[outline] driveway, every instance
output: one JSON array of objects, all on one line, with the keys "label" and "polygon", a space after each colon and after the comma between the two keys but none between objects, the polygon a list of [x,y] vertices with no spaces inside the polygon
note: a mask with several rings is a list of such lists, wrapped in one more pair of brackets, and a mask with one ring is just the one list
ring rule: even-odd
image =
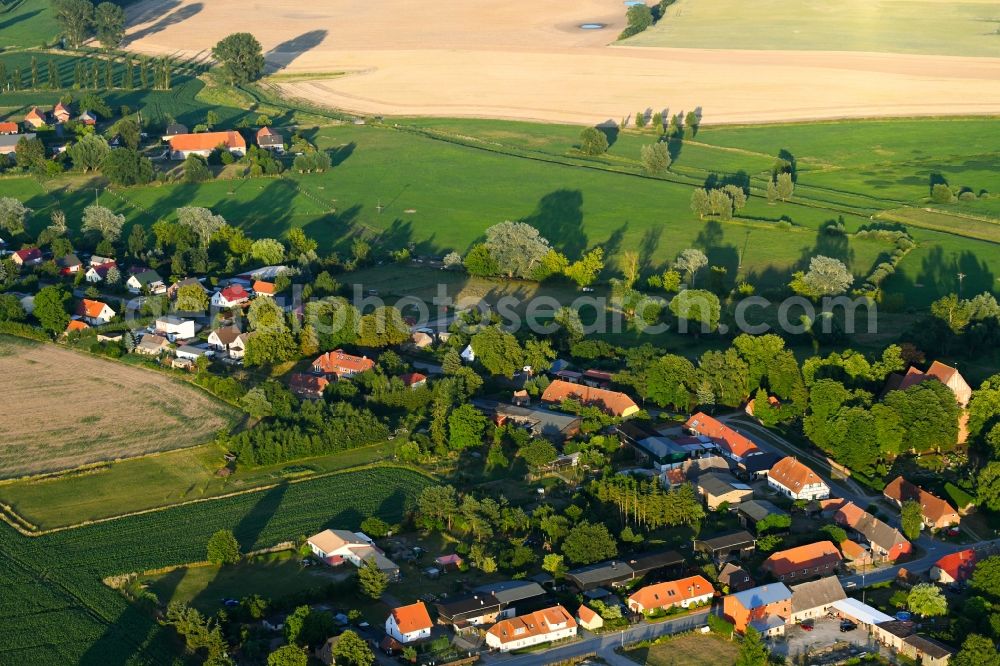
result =
[{"label": "driveway", "polygon": [[609,663],[618,666],[634,666],[634,662],[617,654],[614,649],[636,642],[691,630],[705,625],[709,610],[703,610],[680,618],[656,623],[648,623],[644,622],[621,631],[598,635],[580,630],[583,639],[545,651],[519,655],[509,655],[493,653],[482,653],[483,660],[500,666],[536,666],[540,664],[549,664],[589,654],[596,654]]},{"label": "driveway", "polygon": [[[794,663],[805,663],[805,656],[846,643],[843,647],[850,655],[850,650],[854,650],[856,654],[862,651],[872,653],[879,652],[880,646],[862,627],[848,632],[840,632],[840,620],[823,617],[815,619],[813,631],[806,631],[798,625],[788,625],[785,638],[771,639],[769,643],[773,653],[788,658]],[[820,659],[812,658],[809,663],[821,663]]]}]

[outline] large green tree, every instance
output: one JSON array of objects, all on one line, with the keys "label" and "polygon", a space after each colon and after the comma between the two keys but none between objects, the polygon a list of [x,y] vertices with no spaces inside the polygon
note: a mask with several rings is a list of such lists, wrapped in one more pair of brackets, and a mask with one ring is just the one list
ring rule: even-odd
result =
[{"label": "large green tree", "polygon": [[361,567],[358,568],[358,583],[360,591],[365,595],[373,599],[379,599],[385,591],[388,586],[389,582],[388,576],[377,567],[372,557],[364,561]]},{"label": "large green tree", "polygon": [[244,84],[256,80],[262,75],[265,63],[262,48],[258,40],[250,33],[241,32],[232,34],[220,41],[212,50],[213,55],[221,64],[231,84]]},{"label": "large green tree", "polygon": [[1000,652],[998,652],[993,640],[984,636],[976,634],[970,634],[965,640],[960,649],[950,661],[950,666],[1000,666]]},{"label": "large green tree", "polygon": [[240,546],[232,531],[228,530],[219,530],[212,535],[209,540],[207,546],[207,561],[217,564],[234,564],[240,561],[241,557]]},{"label": "large green tree", "polygon": [[15,236],[23,232],[25,228],[25,221],[31,210],[24,206],[21,201],[12,197],[0,197],[0,228],[11,236]]},{"label": "large green tree", "polygon": [[487,228],[485,246],[501,272],[508,277],[529,278],[537,265],[541,263],[550,250],[549,241],[540,235],[539,231],[530,225],[522,222],[505,221]]},{"label": "large green tree", "polygon": [[103,47],[108,49],[117,48],[121,43],[125,34],[126,19],[124,9],[120,6],[112,2],[102,2],[97,5],[94,17],[94,25],[96,34]]},{"label": "large green tree", "polygon": [[564,540],[561,547],[562,554],[571,562],[582,565],[616,557],[618,553],[617,543],[604,524],[585,521],[572,528]]},{"label": "large green tree", "polygon": [[101,166],[102,173],[111,183],[124,186],[139,185],[151,182],[154,176],[154,170],[151,160],[134,149],[128,148],[113,148],[105,157]]},{"label": "large green tree", "polygon": [[267,656],[267,666],[307,666],[309,659],[307,652],[301,647],[297,645],[285,645],[278,648]]},{"label": "large green tree", "polygon": [[94,19],[94,6],[90,0],[53,0],[52,5],[55,18],[69,45],[76,48],[88,38],[93,27]]},{"label": "large green tree", "polygon": [[948,612],[948,604],[947,600],[939,587],[932,583],[924,583],[913,586],[907,596],[907,607],[912,612],[925,617],[945,616]]},{"label": "large green tree", "polygon": [[912,500],[903,501],[901,508],[901,530],[908,540],[914,540],[919,537],[923,524],[923,511],[919,502]]},{"label": "large green tree", "polygon": [[496,326],[488,326],[471,337],[471,344],[477,360],[491,374],[510,378],[523,367],[523,351],[514,335]]},{"label": "large green tree", "polygon": [[98,170],[102,167],[103,163],[110,151],[107,141],[101,136],[94,134],[87,134],[82,137],[74,144],[67,151],[75,166],[85,173]]},{"label": "large green tree", "polygon": [[45,329],[53,333],[62,333],[66,328],[70,319],[68,308],[71,298],[70,293],[62,287],[52,285],[41,288],[35,297],[33,315]]},{"label": "large green tree", "polygon": [[346,630],[339,638],[333,649],[333,654],[338,665],[343,664],[347,666],[372,666],[375,660],[374,656],[366,641],[351,630]]},{"label": "large green tree", "polygon": [[449,428],[449,441],[451,449],[458,450],[480,446],[487,423],[486,417],[477,409],[470,404],[464,404],[454,409],[448,418]]},{"label": "large green tree", "polygon": [[761,634],[754,627],[747,627],[740,644],[739,652],[734,666],[766,666],[769,662],[769,650],[762,640]]}]

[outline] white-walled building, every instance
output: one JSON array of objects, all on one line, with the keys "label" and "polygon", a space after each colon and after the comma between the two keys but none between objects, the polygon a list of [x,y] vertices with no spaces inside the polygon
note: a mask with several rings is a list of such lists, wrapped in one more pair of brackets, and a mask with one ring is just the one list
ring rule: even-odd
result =
[{"label": "white-walled building", "polygon": [[411,605],[394,608],[386,620],[385,629],[387,634],[402,644],[407,644],[429,638],[433,624],[426,606],[421,600]]},{"label": "white-walled building", "polygon": [[788,456],[777,462],[770,470],[767,475],[768,485],[787,497],[796,500],[817,500],[830,498],[830,488],[821,478],[808,467],[797,461],[794,457]]},{"label": "white-walled building", "polygon": [[501,652],[521,649],[535,645],[570,638],[577,634],[577,622],[563,606],[558,605],[543,610],[502,620],[489,629],[486,635],[486,642],[488,646]]}]

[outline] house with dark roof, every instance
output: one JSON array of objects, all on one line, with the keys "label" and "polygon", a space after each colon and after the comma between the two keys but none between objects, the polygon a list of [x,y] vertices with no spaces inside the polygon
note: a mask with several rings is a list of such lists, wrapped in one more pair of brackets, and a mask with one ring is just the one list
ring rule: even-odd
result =
[{"label": "house with dark roof", "polygon": [[763,500],[750,499],[742,502],[736,507],[738,516],[742,524],[757,533],[757,523],[771,516],[789,516],[787,512],[769,501]]},{"label": "house with dark roof", "polygon": [[189,133],[188,127],[179,123],[170,123],[165,129],[162,139],[165,141],[169,141],[172,137]]},{"label": "house with dark roof", "polygon": [[719,571],[718,578],[719,585],[723,586],[725,592],[739,592],[754,587],[755,583],[753,579],[747,571],[740,566],[733,563],[725,563]]},{"label": "house with dark roof", "polygon": [[272,151],[278,154],[284,154],[284,143],[283,136],[278,132],[266,126],[260,128],[256,134],[256,140],[257,144],[260,148]]},{"label": "house with dark roof", "polygon": [[694,541],[694,550],[710,555],[714,561],[720,563],[735,559],[740,559],[753,553],[756,547],[756,540],[754,536],[745,530],[734,531]]},{"label": "house with dark roof", "polygon": [[154,294],[161,294],[166,292],[166,287],[161,277],[155,270],[149,269],[140,269],[132,273],[127,280],[125,284],[129,291],[134,294],[139,294],[145,289]]},{"label": "house with dark roof", "polygon": [[[435,607],[439,623],[452,625],[457,628],[488,625],[494,623],[501,618],[505,607],[491,594],[476,594],[470,596],[436,602]],[[514,612],[512,608],[510,615]]]},{"label": "house with dark roof", "polygon": [[699,476],[695,483],[696,489],[702,497],[708,509],[715,510],[723,505],[734,506],[753,497],[753,490],[750,486],[736,481],[736,479],[728,474],[708,473]]},{"label": "house with dark roof", "polygon": [[883,492],[884,496],[901,508],[903,503],[910,500],[918,502],[921,506],[924,526],[933,529],[941,529],[960,524],[961,519],[958,512],[950,504],[906,480],[901,476],[888,483]]},{"label": "house with dark roof", "polygon": [[792,613],[791,609],[792,591],[781,582],[753,588],[725,596],[723,600],[723,615],[740,632],[744,632],[748,626],[752,626],[766,636],[784,634],[784,625]]},{"label": "house with dark roof", "polygon": [[902,653],[923,666],[947,666],[951,657],[955,654],[955,650],[940,642],[930,638],[915,634],[903,639]]},{"label": "house with dark roof", "polygon": [[497,426],[508,424],[527,429],[534,437],[541,437],[556,442],[560,442],[573,437],[579,433],[582,422],[581,417],[539,407],[519,406],[490,400],[474,399],[471,404],[491,416]]},{"label": "house with dark roof", "polygon": [[832,607],[833,603],[846,598],[846,594],[837,576],[828,576],[817,580],[790,586],[792,594],[790,623],[798,623],[805,619],[823,617]]},{"label": "house with dark roof", "polygon": [[22,135],[10,134],[6,134],[0,135],[0,155],[7,155],[16,154],[18,144],[23,137],[26,140],[33,140],[37,135],[33,133],[27,133]]},{"label": "house with dark roof", "polygon": [[567,572],[566,577],[569,582],[582,592],[606,586],[616,586],[631,580],[635,577],[633,569],[627,564],[619,560],[615,560],[588,565]]},{"label": "house with dark roof", "polygon": [[894,561],[912,552],[912,546],[899,530],[890,526],[851,502],[844,502],[833,512],[833,520],[840,525],[854,531],[870,544],[871,558],[876,561]]}]

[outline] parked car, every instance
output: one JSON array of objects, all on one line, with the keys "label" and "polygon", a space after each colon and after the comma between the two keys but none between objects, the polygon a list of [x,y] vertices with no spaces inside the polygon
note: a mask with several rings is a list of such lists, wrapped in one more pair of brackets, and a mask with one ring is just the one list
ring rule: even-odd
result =
[{"label": "parked car", "polygon": [[855,630],[858,626],[854,623],[846,620],[841,622],[840,627],[840,632],[847,632]]}]

